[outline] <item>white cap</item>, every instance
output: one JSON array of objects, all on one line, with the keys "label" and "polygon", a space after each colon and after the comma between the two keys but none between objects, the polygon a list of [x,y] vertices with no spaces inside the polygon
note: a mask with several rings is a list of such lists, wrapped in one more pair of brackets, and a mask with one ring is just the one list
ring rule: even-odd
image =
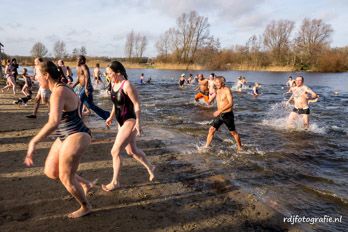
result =
[{"label": "white cap", "polygon": [[185,75],[185,73],[183,73],[182,72],[181,77],[184,77]]}]

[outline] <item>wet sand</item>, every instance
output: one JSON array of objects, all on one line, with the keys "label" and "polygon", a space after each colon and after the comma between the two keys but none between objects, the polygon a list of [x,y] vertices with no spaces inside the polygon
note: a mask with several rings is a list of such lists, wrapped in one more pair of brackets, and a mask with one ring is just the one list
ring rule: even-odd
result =
[{"label": "wet sand", "polygon": [[[122,187],[113,192],[103,192],[100,187],[100,183],[108,183],[112,174],[112,168],[110,152],[116,133],[116,129],[92,129],[93,141],[86,154],[83,155],[79,169],[79,174],[86,178],[92,180],[99,177],[99,185],[91,191],[89,199],[93,207],[93,213],[80,219],[67,219],[64,215],[78,208],[78,204],[70,196],[61,184],[44,176],[43,171],[44,160],[53,141],[48,139],[40,144],[34,158],[35,166],[27,169],[23,164],[23,159],[26,153],[27,145],[30,140],[47,121],[47,107],[42,107],[37,119],[27,119],[25,115],[30,114],[33,106],[33,100],[25,107],[12,104],[14,98],[12,94],[0,94],[0,183],[1,187],[0,196],[0,231],[209,231],[297,231],[301,229],[283,223],[283,216],[233,184],[227,179],[223,170],[216,170],[209,165],[209,156],[204,155],[197,157],[192,154],[184,154],[177,152],[178,145],[174,143],[170,145],[161,139],[161,135],[148,137],[144,136],[139,138],[139,145],[145,152],[152,163],[156,165],[156,178],[154,182],[149,182],[146,170],[137,162],[123,153],[124,160],[121,175],[121,181]],[[155,128],[145,128],[143,130],[156,134]]]}]

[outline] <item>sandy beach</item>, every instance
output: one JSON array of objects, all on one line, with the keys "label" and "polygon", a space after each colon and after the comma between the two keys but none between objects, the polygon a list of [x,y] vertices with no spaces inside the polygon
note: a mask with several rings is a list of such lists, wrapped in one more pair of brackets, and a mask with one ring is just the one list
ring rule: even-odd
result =
[{"label": "sandy beach", "polygon": [[[94,209],[92,214],[83,218],[72,220],[65,217],[66,213],[75,210],[78,206],[61,184],[44,176],[43,171],[44,160],[53,140],[48,139],[44,142],[40,143],[38,151],[34,159],[35,167],[27,168],[23,165],[23,161],[29,141],[47,121],[47,107],[41,108],[37,119],[27,119],[25,115],[31,113],[33,101],[29,102],[28,106],[19,106],[12,104],[14,98],[12,94],[1,94],[0,101],[0,153],[0,179],[1,183],[0,202],[0,231],[209,231],[298,231],[295,227],[291,228],[288,224],[283,223],[283,216],[266,205],[256,200],[255,196],[242,191],[238,186],[234,186],[225,176],[224,170],[217,170],[210,166],[210,157],[205,155],[193,159],[192,154],[178,154],[173,148],[178,146],[175,141],[171,145],[162,141],[159,132],[157,137],[148,137],[144,136],[140,138],[139,145],[147,154],[150,161],[156,165],[156,178],[155,182],[149,182],[146,172],[136,161],[123,154],[124,160],[121,175],[121,187],[116,191],[107,193],[102,191],[100,187],[100,183],[107,183],[112,174],[112,168],[110,152],[116,133],[116,129],[93,129],[93,141],[87,152],[82,158],[78,172],[84,177],[91,180],[99,178],[99,185],[93,189],[89,197]],[[155,128],[145,128],[148,132]],[[171,133],[169,130],[161,133]]]}]

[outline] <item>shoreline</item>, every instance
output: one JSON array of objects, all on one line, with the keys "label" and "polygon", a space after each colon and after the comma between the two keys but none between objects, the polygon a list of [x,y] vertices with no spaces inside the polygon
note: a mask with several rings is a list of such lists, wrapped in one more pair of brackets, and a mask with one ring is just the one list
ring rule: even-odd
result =
[{"label": "shoreline", "polygon": [[[230,68],[224,69],[210,69],[204,66],[195,64],[189,65],[185,64],[165,63],[155,63],[151,64],[133,63],[122,61],[126,69],[151,69],[166,70],[199,71],[205,70],[206,71],[239,71],[272,72],[284,72],[282,73],[291,72],[300,72],[317,73],[315,72],[322,73],[344,73],[348,71],[336,72],[322,72],[314,70],[299,70],[292,66],[269,66],[265,67],[248,65],[234,65],[236,66],[231,65]],[[91,68],[95,67],[96,63],[100,64],[101,68],[106,68],[109,63],[108,61],[96,59],[87,59],[87,65]],[[66,66],[76,67],[76,61],[70,61],[66,60],[64,62]],[[23,66],[33,66],[33,63],[24,63]],[[53,59],[54,63],[58,60]]]},{"label": "shoreline", "polygon": [[[0,125],[1,136],[0,141],[0,162],[2,166],[0,176],[0,180],[3,187],[0,196],[0,230],[5,231],[47,231],[54,227],[56,231],[89,231],[93,230],[104,231],[188,231],[192,230],[201,231],[299,231],[298,227],[283,222],[283,215],[260,201],[252,194],[246,192],[234,183],[221,167],[217,168],[211,165],[211,156],[181,152],[182,148],[174,140],[166,141],[161,134],[165,133],[174,138],[180,133],[162,128],[150,128],[145,126],[144,130],[152,136],[144,136],[139,139],[139,147],[143,149],[150,161],[156,165],[156,181],[148,182],[146,172],[142,166],[123,153],[124,161],[121,173],[121,179],[122,187],[113,192],[107,193],[100,190],[100,183],[107,183],[111,177],[112,167],[110,152],[116,133],[115,125],[111,130],[92,128],[93,139],[87,153],[83,155],[78,172],[86,178],[92,180],[99,177],[99,184],[89,197],[94,210],[91,215],[75,220],[68,220],[63,216],[78,206],[60,183],[45,177],[42,171],[44,160],[53,141],[49,139],[39,145],[37,154],[34,160],[35,164],[34,168],[25,168],[22,161],[29,141],[38,131],[47,120],[47,107],[40,108],[37,120],[24,118],[24,115],[29,114],[33,106],[33,100],[25,107],[11,104],[14,98],[12,94],[0,94],[0,120],[4,123]],[[12,126],[11,122],[16,122],[16,128]]]}]

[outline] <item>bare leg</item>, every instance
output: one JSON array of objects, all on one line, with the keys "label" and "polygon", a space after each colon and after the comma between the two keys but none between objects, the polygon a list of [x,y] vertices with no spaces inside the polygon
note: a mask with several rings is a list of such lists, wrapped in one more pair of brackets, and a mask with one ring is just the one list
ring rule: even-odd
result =
[{"label": "bare leg", "polygon": [[77,171],[81,155],[85,152],[87,148],[90,143],[91,139],[89,135],[85,133],[75,133],[66,138],[61,147],[59,154],[59,177],[62,183],[70,194],[77,200],[81,207],[77,211],[73,212],[68,215],[69,218],[76,218],[81,217],[90,213],[91,211],[91,206],[87,199],[84,191],[76,177],[76,171]]},{"label": "bare leg", "polygon": [[309,116],[310,115],[306,114],[301,115],[303,116],[304,128],[307,129],[309,128]]},{"label": "bare leg", "polygon": [[59,152],[62,145],[62,143],[60,139],[56,139],[54,143],[52,145],[48,155],[46,159],[44,168],[44,172],[46,176],[52,179],[56,179],[59,178]]},{"label": "bare leg", "polygon": [[290,128],[294,128],[294,122],[297,116],[297,113],[293,112],[291,112],[288,119],[287,124],[288,127]]},{"label": "bare leg", "polygon": [[133,131],[131,135],[130,143],[125,147],[127,154],[131,156],[140,163],[147,169],[149,176],[149,180],[152,181],[154,180],[155,176],[154,174],[155,166],[153,165],[148,161],[144,152],[136,146],[136,131]]},{"label": "bare leg", "polygon": [[9,81],[12,86],[14,96],[15,94],[16,96],[16,83],[14,79],[12,78],[10,78]]},{"label": "bare leg", "polygon": [[119,186],[119,177],[122,160],[120,156],[120,153],[126,146],[130,141],[131,135],[132,132],[135,124],[135,120],[127,120],[123,125],[122,127],[119,127],[115,142],[112,148],[111,153],[113,161],[113,175],[112,179],[110,183],[106,185],[102,185],[102,189],[105,191],[111,191],[115,189],[115,188]]},{"label": "bare leg", "polygon": [[232,135],[236,142],[237,146],[237,150],[240,151],[242,148],[242,146],[239,134],[238,135],[237,131],[230,131],[231,136]]},{"label": "bare leg", "polygon": [[35,99],[35,103],[33,113],[34,114],[31,114],[36,116],[40,105],[41,99],[41,95],[39,91]]},{"label": "bare leg", "polygon": [[92,182],[87,180],[76,174],[75,173],[75,177],[77,181],[81,184],[81,186],[83,189],[85,193],[86,196],[91,188],[92,190],[93,186],[94,188],[96,184],[98,180],[99,179],[96,179],[93,181]]},{"label": "bare leg", "polygon": [[216,130],[215,128],[211,126],[209,129],[208,135],[207,136],[206,145],[203,147],[207,148],[209,147],[211,143],[213,138],[216,131]]}]

